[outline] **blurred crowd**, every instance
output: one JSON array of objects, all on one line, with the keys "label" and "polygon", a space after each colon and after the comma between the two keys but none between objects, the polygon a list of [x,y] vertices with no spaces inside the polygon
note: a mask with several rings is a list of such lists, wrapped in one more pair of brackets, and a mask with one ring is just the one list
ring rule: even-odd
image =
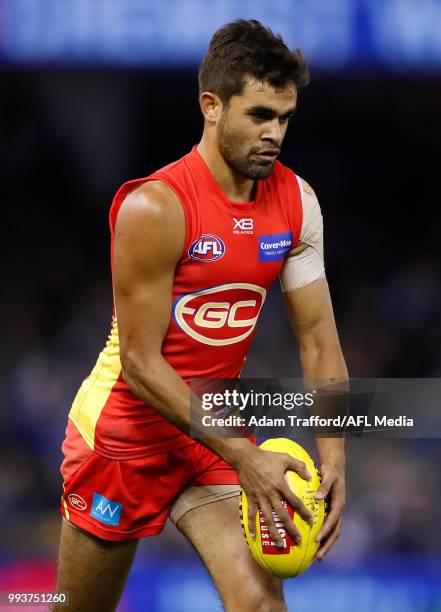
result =
[{"label": "blurred crowd", "polygon": [[[0,389],[3,400],[0,422],[0,553],[9,556],[29,554],[53,556],[58,541],[61,446],[69,406],[81,381],[89,372],[109,332],[112,305],[107,214],[113,193],[124,180],[144,175],[186,153],[199,139],[202,123],[198,113],[195,73],[12,71],[4,71],[0,102],[0,149],[5,261],[1,310],[2,338]],[[352,377],[439,377],[441,373],[441,262],[439,244],[439,187],[432,172],[441,146],[435,135],[440,126],[441,83],[430,78],[357,78],[317,75],[300,99],[300,109],[287,140],[282,159],[315,186],[324,214],[327,271],[343,348]],[[441,446],[438,440],[351,440],[349,444],[348,505],[342,541],[331,556],[335,563],[350,563],[375,551],[433,555],[441,550],[440,514],[441,496]],[[295,340],[284,315],[280,292],[275,286],[266,305],[244,374],[250,377],[301,376]],[[187,551],[186,544],[168,527],[161,541],[162,550]]]}]

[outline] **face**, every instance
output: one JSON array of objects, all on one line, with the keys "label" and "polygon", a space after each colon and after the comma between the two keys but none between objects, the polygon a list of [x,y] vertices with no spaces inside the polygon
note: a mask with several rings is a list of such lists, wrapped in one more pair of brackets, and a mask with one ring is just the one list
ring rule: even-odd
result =
[{"label": "face", "polygon": [[255,180],[267,178],[271,174],[273,166],[279,154],[288,124],[296,109],[297,94],[294,84],[287,86],[281,91],[268,84],[250,80],[246,84],[241,95],[232,96],[227,107],[223,109],[217,125],[217,142],[220,153],[229,166],[238,173],[250,179]]}]

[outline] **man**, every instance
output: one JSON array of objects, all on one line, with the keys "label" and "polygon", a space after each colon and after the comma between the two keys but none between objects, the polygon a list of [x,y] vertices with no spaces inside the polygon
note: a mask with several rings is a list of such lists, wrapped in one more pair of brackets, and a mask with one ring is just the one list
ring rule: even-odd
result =
[{"label": "man", "polygon": [[[288,313],[299,343],[304,375],[307,379],[347,378],[347,373],[339,344],[323,265],[321,213],[314,193],[308,185],[276,160],[290,119],[295,112],[298,90],[308,82],[308,72],[300,52],[291,53],[282,41],[256,21],[238,21],[224,26],[215,34],[199,71],[200,103],[205,122],[201,141],[187,156],[146,178],[125,184],[116,195],[110,214],[115,315],[109,340],[89,378],[85,380],[72,406],[64,445],[62,523],[57,590],[70,592],[70,609],[106,611],[116,607],[129,572],[139,538],[161,532],[168,515],[196,549],[210,573],[227,611],[285,610],[281,581],[261,569],[248,551],[239,523],[238,496],[240,482],[250,499],[250,525],[260,507],[275,542],[282,543],[271,513],[275,511],[297,542],[300,536],[280,501],[284,497],[306,521],[312,519],[310,512],[288,488],[283,475],[288,468],[309,479],[305,465],[284,454],[265,452],[246,439],[210,438],[200,443],[188,437],[190,392],[187,383],[192,377],[231,378],[239,376],[267,289],[280,273]],[[344,500],[344,452],[342,440],[321,438],[316,440],[323,478],[317,497],[330,496],[331,510],[320,535],[321,544],[316,558],[322,559],[338,537]]]}]

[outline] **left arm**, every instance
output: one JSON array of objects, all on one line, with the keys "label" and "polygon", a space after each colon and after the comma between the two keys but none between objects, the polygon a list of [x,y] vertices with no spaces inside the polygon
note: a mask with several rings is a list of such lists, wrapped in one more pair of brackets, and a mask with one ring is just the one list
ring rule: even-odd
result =
[{"label": "left arm", "polygon": [[[328,382],[341,381],[346,389],[348,374],[338,337],[329,290],[324,271],[323,254],[323,222],[319,204],[313,189],[303,180],[299,179],[302,193],[303,213],[303,223],[300,243],[289,255],[281,274],[281,281],[285,304],[291,324],[298,341],[303,372],[305,380],[318,381],[322,386]],[[328,438],[316,437],[316,443],[323,480],[316,494],[316,499],[323,499],[329,495],[331,510],[317,538],[322,543],[317,553],[317,559],[322,560],[338,538],[340,532],[341,518],[345,502],[345,457],[344,438]]]},{"label": "left arm", "polygon": [[[348,375],[338,338],[327,282],[325,278],[319,279],[299,289],[284,294],[286,308],[299,344],[301,361],[305,380],[347,380]],[[316,495],[318,500],[330,495],[330,511],[323,527],[318,536],[321,545],[317,553],[317,559],[322,560],[340,535],[341,518],[345,503],[345,459],[344,438],[334,438],[316,437],[316,443],[320,464],[320,469],[323,479]]]}]

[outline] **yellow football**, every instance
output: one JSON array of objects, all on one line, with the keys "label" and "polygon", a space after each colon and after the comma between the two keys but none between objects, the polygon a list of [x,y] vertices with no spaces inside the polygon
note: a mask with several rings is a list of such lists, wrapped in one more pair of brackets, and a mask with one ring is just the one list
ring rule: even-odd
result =
[{"label": "yellow football", "polygon": [[300,498],[313,514],[313,524],[309,524],[301,518],[293,508],[284,501],[282,502],[287,509],[302,537],[300,545],[296,544],[274,513],[275,522],[284,543],[283,549],[276,546],[267,528],[266,523],[260,511],[256,515],[256,538],[251,538],[249,533],[248,518],[248,506],[246,494],[241,489],[240,506],[240,517],[246,541],[255,560],[265,569],[275,576],[282,578],[290,578],[298,576],[306,570],[311,564],[319,547],[319,543],[315,539],[322,526],[326,516],[325,500],[315,500],[315,494],[321,483],[321,478],[316,468],[313,460],[306,450],[294,441],[283,438],[268,439],[260,446],[263,450],[288,453],[296,459],[303,461],[312,477],[310,481],[306,481],[293,471],[287,471],[286,475],[289,486],[296,496]]}]

